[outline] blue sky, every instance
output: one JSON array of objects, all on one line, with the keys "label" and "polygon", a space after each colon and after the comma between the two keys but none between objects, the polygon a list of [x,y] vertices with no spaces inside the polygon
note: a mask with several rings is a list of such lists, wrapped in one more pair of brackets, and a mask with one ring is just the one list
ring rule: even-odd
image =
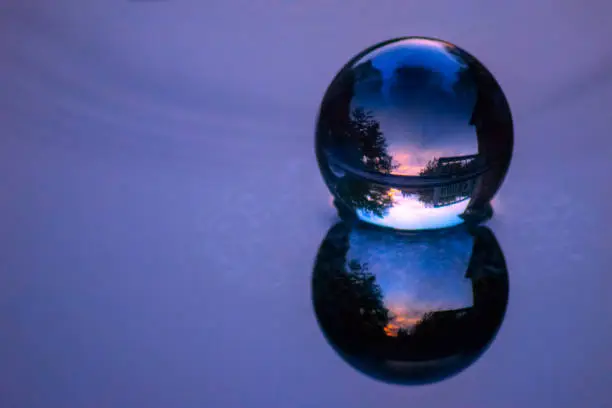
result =
[{"label": "blue sky", "polygon": [[386,234],[376,231],[354,229],[350,236],[350,248],[347,254],[347,261],[356,260],[362,264],[367,262],[370,272],[374,274],[384,293],[385,304],[391,311],[402,315],[406,318],[418,318],[427,312],[458,309],[473,306],[471,280],[464,278],[472,253],[473,237],[466,232],[460,232],[441,238],[431,238],[414,239],[395,234]]},{"label": "blue sky", "polygon": [[435,157],[470,155],[478,152],[476,130],[469,122],[475,102],[475,88],[472,94],[459,100],[450,93],[446,97],[442,94],[425,89],[414,95],[408,94],[401,100],[391,97],[389,90],[393,80],[392,76],[395,69],[400,66],[421,66],[441,73],[445,79],[443,83],[445,90],[450,92],[456,80],[456,73],[462,65],[440,43],[421,39],[410,39],[384,46],[365,56],[358,63],[370,59],[375,67],[379,68],[383,73],[384,83],[381,93],[357,92],[352,102],[353,108],[361,107],[371,112],[380,125],[388,145],[388,151],[399,165],[393,174],[417,175],[427,162]]},{"label": "blue sky", "polygon": [[427,206],[418,199],[417,195],[403,196],[399,190],[390,189],[389,194],[393,196],[394,203],[392,207],[388,209],[387,213],[382,217],[370,214],[361,210],[357,210],[358,216],[363,220],[378,225],[398,229],[410,230],[433,229],[452,227],[463,223],[463,219],[459,217],[465,210],[470,202],[469,199],[453,204],[436,208]]},{"label": "blue sky", "polygon": [[433,67],[448,79],[447,85],[450,85],[455,79],[457,71],[461,66],[453,55],[448,53],[440,43],[434,41],[419,39],[409,39],[386,45],[363,57],[358,63],[370,60],[375,67],[382,71],[383,78],[389,79],[397,67],[402,65],[411,66],[422,66]]}]

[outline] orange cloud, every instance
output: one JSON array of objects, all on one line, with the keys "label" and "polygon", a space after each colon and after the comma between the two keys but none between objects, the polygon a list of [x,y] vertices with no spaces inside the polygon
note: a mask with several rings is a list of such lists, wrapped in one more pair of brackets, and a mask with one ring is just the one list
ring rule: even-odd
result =
[{"label": "orange cloud", "polygon": [[447,156],[460,155],[461,151],[449,151],[431,149],[425,150],[420,150],[416,148],[412,148],[410,151],[394,149],[390,149],[390,154],[393,158],[393,161],[399,166],[392,171],[392,174],[409,176],[412,175],[419,175],[420,171],[424,169],[428,162],[433,159]]},{"label": "orange cloud", "polygon": [[409,310],[403,306],[397,307],[390,307],[389,310],[392,317],[389,323],[384,328],[385,333],[389,336],[396,337],[400,329],[408,330],[415,326],[423,317],[424,313],[420,312],[420,313],[413,310]]}]

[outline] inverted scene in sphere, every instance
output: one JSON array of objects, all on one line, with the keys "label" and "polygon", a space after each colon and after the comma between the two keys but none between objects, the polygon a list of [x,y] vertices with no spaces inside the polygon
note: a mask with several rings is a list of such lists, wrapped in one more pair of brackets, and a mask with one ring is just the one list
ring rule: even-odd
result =
[{"label": "inverted scene in sphere", "polygon": [[318,253],[312,278],[312,296],[315,313],[321,329],[328,341],[345,361],[365,374],[386,382],[401,384],[421,384],[439,381],[461,371],[475,361],[490,344],[503,320],[508,299],[509,286],[506,265],[501,249],[491,231],[483,226],[472,229],[461,228],[435,233],[413,235],[341,222],[330,229]]},{"label": "inverted scene in sphere", "polygon": [[513,145],[513,128],[510,108],[500,87],[489,71],[474,57],[454,45],[438,40],[414,37],[388,41],[369,48],[352,59],[334,78],[322,101],[316,129],[316,153],[323,178],[332,193],[341,216],[399,230],[422,230],[452,227],[468,221],[478,222],[491,217],[490,202],[502,183],[510,163]]}]

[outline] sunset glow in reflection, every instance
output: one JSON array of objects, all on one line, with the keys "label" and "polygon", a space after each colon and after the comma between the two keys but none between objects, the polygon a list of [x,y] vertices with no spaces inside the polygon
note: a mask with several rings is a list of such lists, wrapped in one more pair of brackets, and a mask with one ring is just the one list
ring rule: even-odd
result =
[{"label": "sunset glow in reflection", "polygon": [[398,175],[415,176],[420,174],[420,173],[425,167],[430,159],[434,157],[441,157],[445,154],[442,152],[428,152],[418,155],[400,151],[390,151],[391,156],[393,157],[394,163],[397,163],[398,167],[392,170],[391,174]]},{"label": "sunset glow in reflection", "polygon": [[368,271],[374,276],[383,293],[383,301],[390,319],[384,330],[388,336],[395,337],[400,330],[410,333],[427,313],[460,309],[473,306],[473,302],[471,281],[465,275],[472,254],[473,238],[468,234],[460,234],[441,240],[417,240],[403,239],[393,234],[386,234],[355,230],[350,236],[350,248],[346,256],[347,262],[354,261],[367,266]]},{"label": "sunset glow in reflection", "polygon": [[386,305],[390,312],[391,318],[384,330],[386,334],[393,337],[397,336],[400,329],[403,329],[409,331],[421,320],[425,313],[426,312],[420,312],[412,311],[404,305],[394,306]]},{"label": "sunset glow in reflection", "polygon": [[462,149],[458,148],[442,150],[443,149],[421,149],[410,147],[404,149],[390,148],[389,153],[393,158],[393,162],[398,166],[391,171],[391,174],[397,175],[414,176],[420,175],[420,172],[425,169],[430,160],[444,157],[468,155],[478,151],[472,148]]},{"label": "sunset glow in reflection", "polygon": [[394,201],[393,207],[389,209],[387,214],[382,218],[368,213],[362,210],[357,210],[358,217],[363,221],[386,227],[409,230],[426,229],[432,229],[452,227],[463,223],[463,219],[460,216],[466,209],[469,203],[469,199],[450,205],[436,208],[432,207],[428,207],[423,203],[414,195],[406,197],[402,195],[400,190],[394,189],[390,189],[388,194],[393,197]]}]

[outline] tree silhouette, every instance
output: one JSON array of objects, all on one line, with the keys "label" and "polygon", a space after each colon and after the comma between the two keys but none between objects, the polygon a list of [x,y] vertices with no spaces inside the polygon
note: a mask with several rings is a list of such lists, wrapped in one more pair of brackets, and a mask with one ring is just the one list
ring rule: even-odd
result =
[{"label": "tree silhouette", "polygon": [[377,284],[375,276],[369,270],[367,263],[360,264],[357,260],[351,260],[348,264],[348,270],[346,274],[348,284],[346,288],[353,292],[356,305],[359,305],[359,314],[362,320],[366,322],[366,326],[374,331],[379,331],[385,327],[389,321],[389,310],[384,306],[383,299],[383,293],[381,287]]},{"label": "tree silhouette", "polygon": [[336,187],[336,192],[343,201],[352,208],[360,210],[369,215],[381,218],[387,214],[389,209],[393,206],[395,202],[393,197],[389,192],[389,188],[372,183],[353,176],[345,176],[338,181]]},{"label": "tree silhouette", "polygon": [[393,158],[387,151],[388,145],[383,133],[380,128],[380,124],[374,117],[372,113],[361,108],[357,108],[352,111],[351,117],[344,134],[350,141],[350,151],[346,153],[353,155],[347,157],[349,164],[377,173],[388,174],[398,166],[393,163]]},{"label": "tree silhouette", "polygon": [[336,202],[337,207],[344,206],[351,211],[341,211],[344,215],[359,209],[369,214],[382,217],[393,204],[393,200],[387,193],[387,189],[361,180],[353,176],[337,177],[329,170],[329,165],[325,154],[333,154],[344,163],[359,169],[386,174],[391,172],[394,167],[392,157],[388,154],[386,141],[378,123],[370,112],[360,109],[351,110],[351,103],[355,93],[354,87],[358,76],[363,79],[364,75],[368,75],[369,66],[365,65],[357,70],[347,69],[338,75],[331,84],[322,102],[317,129],[317,154],[325,180],[341,199],[343,203]]},{"label": "tree silhouette", "polygon": [[345,261],[349,246],[348,239],[349,230],[344,224],[339,224],[330,231],[320,249],[313,277],[313,301],[319,322],[326,333],[346,352],[353,353],[362,352],[374,346],[386,336],[384,329],[389,321],[389,310],[384,306],[382,289],[378,284],[374,275],[370,272],[367,264],[361,264],[356,260]]},{"label": "tree silhouette", "polygon": [[[351,117],[342,133],[344,140],[340,145],[346,147],[339,153],[346,164],[358,169],[380,174],[390,174],[397,166],[392,157],[387,151],[387,143],[379,123],[370,112],[357,108],[352,111]],[[393,196],[389,194],[389,188],[376,184],[358,177],[347,174],[336,181],[335,188],[337,195],[344,201],[347,206],[360,210],[368,214],[383,218],[394,204]]]},{"label": "tree silhouette", "polygon": [[[445,162],[438,158],[433,157],[419,173],[420,176],[429,177],[444,177],[450,179],[447,185],[434,188],[429,188],[421,190],[417,193],[418,199],[427,206],[441,206],[453,204],[468,198],[472,195],[473,183],[475,183],[477,176],[472,179],[465,180],[455,183],[452,182],[452,178],[457,177],[469,176],[479,170],[480,162],[479,157],[464,161],[458,161]],[[436,200],[436,188],[439,190],[444,190],[444,194]]]},{"label": "tree silhouette", "polygon": [[[426,206],[424,207],[441,207],[451,205],[465,200],[470,197],[470,193],[465,193],[460,187],[456,187],[456,184],[449,184],[451,185],[440,187],[423,189],[417,192],[418,200]],[[454,192],[450,194],[445,194],[444,197],[436,199],[435,194],[437,189],[446,188]]]},{"label": "tree silhouette", "polygon": [[387,144],[379,123],[371,112],[367,112],[362,108],[351,109],[351,103],[355,93],[356,74],[365,75],[362,71],[348,70],[339,75],[331,84],[322,102],[317,129],[318,148],[334,153],[339,159],[350,165],[385,174],[393,170],[392,158],[387,151]]},{"label": "tree silhouette", "polygon": [[442,176],[451,177],[455,177],[468,175],[472,173],[477,169],[478,171],[477,160],[473,159],[463,161],[457,160],[458,161],[445,162],[440,159],[442,158],[433,157],[419,173],[420,176],[433,177],[438,177]]}]

